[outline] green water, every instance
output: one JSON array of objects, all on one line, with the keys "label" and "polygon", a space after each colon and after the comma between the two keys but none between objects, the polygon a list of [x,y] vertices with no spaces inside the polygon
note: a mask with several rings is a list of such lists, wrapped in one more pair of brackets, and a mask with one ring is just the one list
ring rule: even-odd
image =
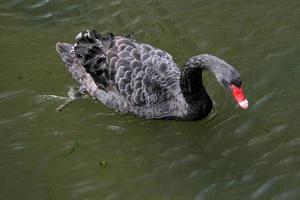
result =
[{"label": "green water", "polygon": [[[300,195],[300,94],[299,90],[300,78],[300,0],[253,1],[233,0],[209,0],[167,1],[154,0],[138,1],[87,0],[83,1],[33,0],[1,0],[0,7],[0,163],[0,199],[10,200],[25,199],[31,200],[40,199],[116,200],[120,199],[147,200],[219,200],[264,199],[281,200],[299,199]],[[72,42],[76,33],[90,27],[105,32],[125,33],[133,31],[137,40],[157,46],[173,55],[180,67],[190,56],[202,53],[210,53],[225,59],[240,71],[251,107],[246,111],[239,109],[230,95],[217,82],[212,75],[206,73],[204,78],[207,89],[214,101],[214,110],[208,118],[195,122],[147,120],[113,111],[89,98],[77,101],[61,113],[54,110],[63,103],[69,87],[76,85],[54,50],[56,41]]]}]

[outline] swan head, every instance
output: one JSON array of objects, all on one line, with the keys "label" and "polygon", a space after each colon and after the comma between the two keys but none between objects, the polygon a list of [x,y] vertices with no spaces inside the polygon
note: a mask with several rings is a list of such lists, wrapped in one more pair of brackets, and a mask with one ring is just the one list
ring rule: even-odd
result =
[{"label": "swan head", "polygon": [[243,88],[242,83],[239,72],[229,64],[225,63],[225,66],[224,63],[217,74],[216,72],[216,76],[219,83],[225,87],[231,90],[232,94],[234,98],[238,104],[242,109],[247,109],[249,106],[248,100],[247,99]]},{"label": "swan head", "polygon": [[[239,72],[232,66],[225,61],[215,56],[207,54],[199,54],[201,55],[194,56],[188,60],[184,66],[187,70],[189,68],[193,70],[194,69],[208,70],[214,74],[218,82],[226,88],[230,89],[234,98],[242,109],[247,109],[249,105],[248,101],[244,93],[243,86],[242,88],[242,83]],[[183,79],[187,77],[184,72],[182,77]]]},{"label": "swan head", "polygon": [[242,109],[247,109],[249,105],[248,101],[245,95],[244,90],[242,86],[242,83],[239,72],[232,66],[225,61],[215,56],[204,54],[206,55],[202,55],[204,62],[203,62],[206,69],[210,70],[214,73],[216,77],[218,82],[226,88],[230,89],[234,98],[238,104]]}]

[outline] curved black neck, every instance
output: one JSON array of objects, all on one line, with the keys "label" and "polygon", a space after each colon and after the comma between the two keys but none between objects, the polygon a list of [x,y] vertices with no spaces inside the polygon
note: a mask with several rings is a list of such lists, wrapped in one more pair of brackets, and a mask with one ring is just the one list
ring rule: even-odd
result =
[{"label": "curved black neck", "polygon": [[188,115],[187,117],[191,119],[200,119],[205,117],[211,112],[212,108],[212,102],[203,85],[202,80],[202,72],[205,68],[200,65],[194,65],[191,63],[187,62],[184,66],[181,72],[180,83],[181,90],[186,101],[189,106]]},{"label": "curved black neck", "polygon": [[212,102],[204,87],[202,83],[202,71],[205,70],[211,71],[215,76],[218,82],[225,87],[234,80],[239,80],[240,75],[234,68],[223,60],[211,55],[206,54],[202,54],[193,57],[188,60],[184,66],[181,72],[180,83],[181,90],[187,104],[189,108],[187,115],[192,117],[193,120],[197,115],[199,120],[199,118],[207,116],[210,112],[212,108]]}]

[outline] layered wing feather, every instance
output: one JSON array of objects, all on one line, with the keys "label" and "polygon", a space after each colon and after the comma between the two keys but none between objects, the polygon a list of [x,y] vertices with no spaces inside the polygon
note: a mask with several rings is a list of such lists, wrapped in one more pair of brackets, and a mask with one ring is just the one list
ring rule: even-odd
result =
[{"label": "layered wing feather", "polygon": [[78,43],[75,47],[75,55],[83,61],[83,65],[87,72],[91,75],[98,87],[106,91],[113,91],[121,96],[129,103],[134,106],[139,106],[152,105],[168,101],[170,98],[174,98],[174,90],[179,89],[179,70],[169,54],[161,50],[146,44],[137,43],[132,37],[126,36],[114,36],[110,33],[106,38],[97,33],[92,31],[85,35],[81,33],[81,37],[77,37]]}]

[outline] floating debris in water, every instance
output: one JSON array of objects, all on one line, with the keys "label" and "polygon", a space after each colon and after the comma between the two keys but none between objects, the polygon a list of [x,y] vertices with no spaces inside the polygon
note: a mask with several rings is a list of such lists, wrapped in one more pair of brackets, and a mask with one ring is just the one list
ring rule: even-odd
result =
[{"label": "floating debris in water", "polygon": [[99,163],[100,167],[104,167],[103,168],[107,167],[108,163],[107,161],[99,161]]}]

